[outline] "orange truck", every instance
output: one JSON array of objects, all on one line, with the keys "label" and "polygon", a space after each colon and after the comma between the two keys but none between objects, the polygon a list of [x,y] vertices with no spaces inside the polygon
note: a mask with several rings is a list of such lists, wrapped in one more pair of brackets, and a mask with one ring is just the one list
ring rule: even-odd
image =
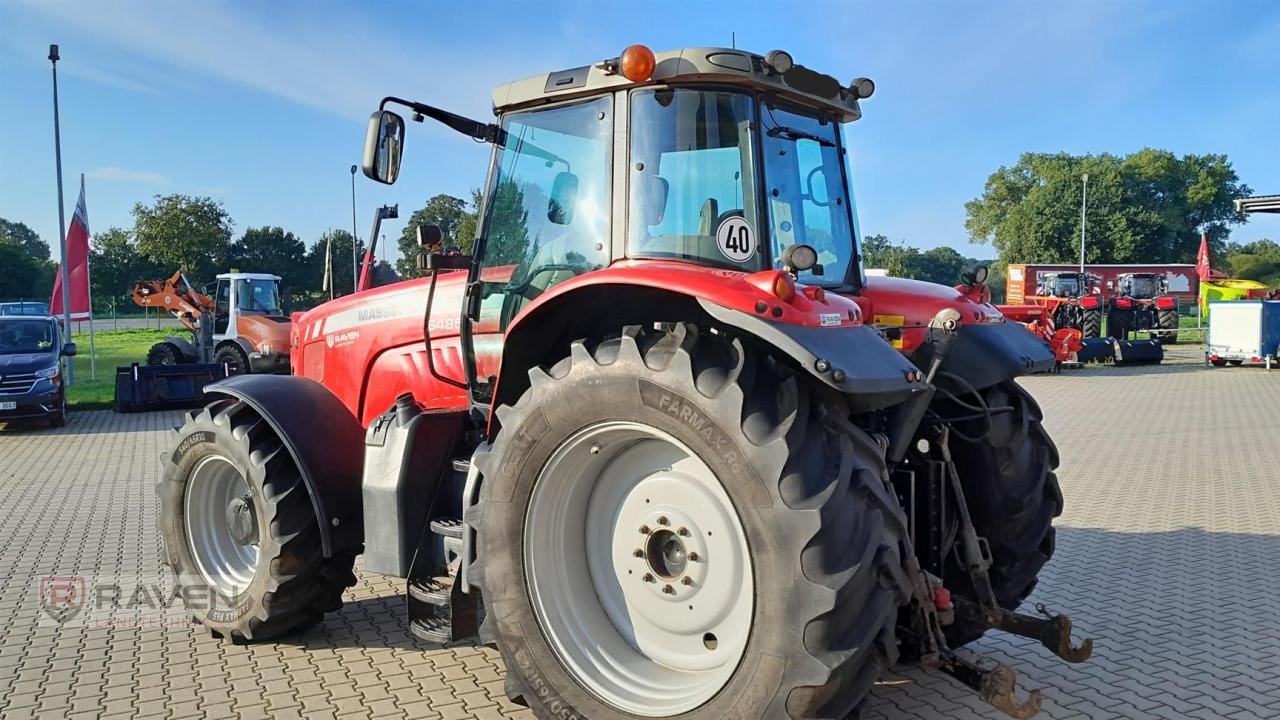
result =
[{"label": "orange truck", "polygon": [[134,302],[141,307],[161,309],[170,313],[192,333],[194,340],[176,336],[170,337],[153,346],[148,353],[147,365],[174,365],[209,362],[229,365],[233,374],[254,373],[288,373],[290,369],[289,346],[290,320],[281,308],[279,288],[280,277],[272,274],[232,272],[217,275],[213,297],[196,290],[181,271],[164,280],[143,280],[135,283],[131,292]]}]

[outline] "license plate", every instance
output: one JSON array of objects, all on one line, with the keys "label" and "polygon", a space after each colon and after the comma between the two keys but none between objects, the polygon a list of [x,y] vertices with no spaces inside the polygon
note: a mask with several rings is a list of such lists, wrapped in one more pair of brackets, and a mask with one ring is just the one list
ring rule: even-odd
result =
[{"label": "license plate", "polygon": [[0,403],[0,410],[15,410],[17,407],[17,403],[13,401],[5,401]]}]

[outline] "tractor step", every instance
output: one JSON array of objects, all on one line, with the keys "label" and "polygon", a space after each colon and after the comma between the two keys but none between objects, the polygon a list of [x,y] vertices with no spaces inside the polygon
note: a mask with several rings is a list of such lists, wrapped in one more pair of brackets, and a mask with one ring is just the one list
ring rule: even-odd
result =
[{"label": "tractor step", "polygon": [[471,463],[469,457],[462,457],[452,459],[452,466],[455,471],[461,473],[465,476],[470,471]]},{"label": "tractor step", "polygon": [[432,532],[443,537],[461,539],[463,534],[463,526],[461,520],[454,518],[438,518],[430,521],[430,528]]},{"label": "tractor step", "polygon": [[424,616],[426,617],[413,618],[410,623],[410,629],[416,637],[428,642],[443,644],[453,641],[449,620],[435,616]]},{"label": "tractor step", "polygon": [[408,585],[408,595],[410,600],[439,607],[447,607],[450,602],[450,595],[452,587],[452,578],[442,577],[435,577],[422,580],[410,581]]}]

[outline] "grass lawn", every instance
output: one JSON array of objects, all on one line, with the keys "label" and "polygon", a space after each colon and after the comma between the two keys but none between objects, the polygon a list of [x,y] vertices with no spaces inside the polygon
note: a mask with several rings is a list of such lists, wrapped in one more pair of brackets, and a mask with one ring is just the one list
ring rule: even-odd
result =
[{"label": "grass lawn", "polygon": [[77,345],[78,353],[74,360],[74,384],[69,387],[68,400],[71,407],[84,409],[112,407],[114,400],[115,375],[117,366],[127,366],[135,362],[145,363],[148,351],[153,344],[176,334],[174,329],[133,329],[135,330],[99,331],[95,334],[97,357],[96,379],[91,379],[90,338],[87,331],[73,334],[73,339]]}]

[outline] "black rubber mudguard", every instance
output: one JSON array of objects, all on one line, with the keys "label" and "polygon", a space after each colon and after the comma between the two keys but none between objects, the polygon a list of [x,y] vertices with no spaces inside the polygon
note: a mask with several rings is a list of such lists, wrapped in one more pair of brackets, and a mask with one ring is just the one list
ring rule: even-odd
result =
[{"label": "black rubber mudguard", "polygon": [[720,323],[741,329],[784,353],[821,382],[846,394],[854,411],[867,412],[901,404],[915,397],[929,394],[932,388],[925,382],[908,380],[908,373],[914,375],[918,368],[889,345],[873,328],[866,326],[835,328],[808,327],[774,322],[699,299],[702,309]]},{"label": "black rubber mudguard", "polygon": [[1127,364],[1131,365],[1142,364],[1157,364],[1163,361],[1164,353],[1162,344],[1156,340],[1116,340],[1114,348],[1116,365]]},{"label": "black rubber mudguard", "polygon": [[252,407],[274,430],[298,467],[311,498],[319,525],[323,554],[328,558],[337,548],[348,548],[363,541],[361,484],[364,452],[364,429],[335,395],[314,381],[303,377],[272,375],[241,375],[207,386],[204,394],[212,401],[220,395],[237,399]]},{"label": "black rubber mudguard", "polygon": [[1081,341],[1081,347],[1077,354],[1077,361],[1081,363],[1100,363],[1112,360],[1116,357],[1112,338],[1086,338]]},{"label": "black rubber mudguard", "polygon": [[984,389],[1018,376],[1051,371],[1055,364],[1055,354],[1043,341],[1019,324],[1007,322],[962,325],[939,370],[960,376],[977,389]]}]

